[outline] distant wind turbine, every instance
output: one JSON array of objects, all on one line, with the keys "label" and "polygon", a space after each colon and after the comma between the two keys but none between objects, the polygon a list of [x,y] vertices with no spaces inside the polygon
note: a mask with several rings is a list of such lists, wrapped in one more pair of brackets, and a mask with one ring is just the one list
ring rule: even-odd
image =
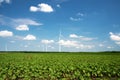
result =
[{"label": "distant wind turbine", "polygon": [[47,51],[47,45],[46,43],[45,47],[46,53]]},{"label": "distant wind turbine", "polygon": [[7,47],[7,43],[5,46],[5,51],[8,51]]},{"label": "distant wind turbine", "polygon": [[60,29],[59,36],[59,52],[61,52],[61,46],[60,42],[61,38],[61,31]]},{"label": "distant wind turbine", "polygon": [[45,45],[42,45],[43,49],[43,51],[45,51],[44,46]]}]

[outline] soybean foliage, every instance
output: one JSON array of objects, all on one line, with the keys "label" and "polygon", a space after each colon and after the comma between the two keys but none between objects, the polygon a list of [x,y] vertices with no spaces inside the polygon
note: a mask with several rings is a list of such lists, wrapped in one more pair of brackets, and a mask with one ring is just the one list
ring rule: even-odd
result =
[{"label": "soybean foliage", "polygon": [[33,53],[35,52],[29,53],[22,53],[18,52],[14,53],[2,53],[1,51],[0,56],[0,80],[102,80],[118,80],[120,77],[120,53],[106,53],[108,52],[102,53],[80,53],[58,53]]}]

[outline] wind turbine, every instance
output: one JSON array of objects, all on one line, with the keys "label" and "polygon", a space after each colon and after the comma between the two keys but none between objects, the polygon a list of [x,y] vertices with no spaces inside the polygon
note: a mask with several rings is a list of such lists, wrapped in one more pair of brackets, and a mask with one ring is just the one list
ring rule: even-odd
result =
[{"label": "wind turbine", "polygon": [[5,46],[5,51],[8,51],[7,44]]},{"label": "wind turbine", "polygon": [[47,44],[46,42],[45,47],[46,53],[47,51]]},{"label": "wind turbine", "polygon": [[59,52],[61,52],[61,46],[60,42],[61,38],[61,31],[60,29],[59,36]]},{"label": "wind turbine", "polygon": [[44,45],[42,45],[43,51],[45,51]]}]

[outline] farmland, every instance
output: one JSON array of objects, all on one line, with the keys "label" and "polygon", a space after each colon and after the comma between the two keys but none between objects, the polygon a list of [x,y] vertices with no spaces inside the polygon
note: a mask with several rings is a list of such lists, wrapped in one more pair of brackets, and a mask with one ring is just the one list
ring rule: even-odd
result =
[{"label": "farmland", "polygon": [[42,52],[38,53],[32,52],[28,53],[30,52],[0,52],[0,80],[102,80],[119,80],[120,78],[120,54],[118,51],[117,53],[113,52],[90,52],[81,52],[77,53],[73,52],[69,53],[69,52],[60,53],[56,52],[46,53]]}]

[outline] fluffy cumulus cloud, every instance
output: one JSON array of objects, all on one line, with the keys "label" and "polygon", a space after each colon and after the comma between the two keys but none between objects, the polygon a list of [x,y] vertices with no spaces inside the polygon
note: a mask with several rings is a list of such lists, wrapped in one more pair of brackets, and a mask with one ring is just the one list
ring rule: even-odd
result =
[{"label": "fluffy cumulus cloud", "polygon": [[29,35],[31,34],[27,35],[27,36],[22,39],[24,40],[36,40],[36,37],[33,35]]},{"label": "fluffy cumulus cloud", "polygon": [[40,3],[42,4],[38,4],[38,6],[32,6],[30,7],[30,11],[35,12],[39,11],[42,12],[49,13],[54,11],[52,7],[49,5],[45,3]]},{"label": "fluffy cumulus cloud", "polygon": [[43,39],[45,40],[41,40],[41,43],[45,44],[49,44],[54,43],[54,40],[49,40]]},{"label": "fluffy cumulus cloud", "polygon": [[4,31],[0,31],[0,37],[9,37],[13,36],[13,32],[6,30],[2,30]]},{"label": "fluffy cumulus cloud", "polygon": [[30,28],[26,25],[18,25],[20,26],[16,27],[16,30],[23,31],[28,31],[29,29]]},{"label": "fluffy cumulus cloud", "polygon": [[62,45],[66,47],[77,47],[78,45],[76,41],[66,40],[61,40],[60,39],[59,44]]},{"label": "fluffy cumulus cloud", "polygon": [[80,49],[90,49],[94,47],[93,45],[88,45],[82,44],[77,41],[69,40],[60,40],[58,43],[63,46],[66,47],[72,47]]},{"label": "fluffy cumulus cloud", "polygon": [[9,4],[11,0],[0,0],[0,5],[4,2]]},{"label": "fluffy cumulus cloud", "polygon": [[120,41],[120,34],[115,34],[111,32],[109,33],[110,35],[111,40],[118,41]]},{"label": "fluffy cumulus cloud", "polygon": [[34,12],[38,11],[38,8],[34,6],[31,6],[30,9],[30,11]]},{"label": "fluffy cumulus cloud", "polygon": [[120,34],[115,34],[111,32],[109,32],[110,36],[110,39],[114,41],[115,41],[116,44],[120,45]]},{"label": "fluffy cumulus cloud", "polygon": [[77,38],[80,37],[75,34],[70,34],[69,37],[72,38]]}]

